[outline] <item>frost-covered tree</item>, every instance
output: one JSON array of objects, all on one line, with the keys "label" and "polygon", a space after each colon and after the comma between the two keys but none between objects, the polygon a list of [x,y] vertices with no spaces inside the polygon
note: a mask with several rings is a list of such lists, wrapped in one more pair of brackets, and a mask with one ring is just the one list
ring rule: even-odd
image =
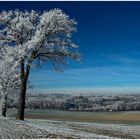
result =
[{"label": "frost-covered tree", "polygon": [[63,64],[70,58],[77,60],[80,60],[80,57],[78,53],[78,46],[73,43],[72,40],[72,33],[76,31],[76,24],[75,20],[69,18],[69,16],[64,13],[59,9],[54,9],[49,11],[45,11],[42,13],[32,10],[31,12],[27,11],[21,11],[17,10],[13,11],[4,11],[0,13],[0,26],[1,24],[0,31],[0,44],[5,45],[7,45],[11,47],[15,47],[18,51],[19,60],[20,66],[21,88],[20,92],[18,110],[18,119],[23,120],[24,120],[24,115],[25,99],[27,83],[30,71],[31,66],[38,67],[43,63],[47,61],[47,62],[50,61],[53,65],[56,70],[60,70],[60,65]]},{"label": "frost-covered tree", "polygon": [[0,111],[0,115],[4,116],[5,118],[6,114],[7,100],[7,96],[10,95],[12,95],[19,90],[19,86],[20,84],[18,71],[17,67],[18,69],[18,64],[14,56],[14,49],[9,47],[1,47],[0,50],[0,94],[1,98]]}]

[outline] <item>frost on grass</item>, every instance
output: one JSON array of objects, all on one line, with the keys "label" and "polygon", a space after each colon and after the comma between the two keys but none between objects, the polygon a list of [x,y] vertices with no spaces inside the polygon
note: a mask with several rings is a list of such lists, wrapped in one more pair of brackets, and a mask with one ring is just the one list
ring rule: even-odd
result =
[{"label": "frost on grass", "polygon": [[77,129],[77,130],[70,126],[71,123],[67,123],[60,121],[53,121],[37,120],[30,120],[28,123],[30,126],[39,128],[45,130],[50,133],[52,134],[59,135],[63,135],[63,137],[68,138],[77,138],[75,139],[82,138],[102,138],[106,139],[107,138],[111,138],[108,136],[106,136],[99,134],[90,133],[83,131]]},{"label": "frost on grass", "polygon": [[14,120],[16,119],[5,118],[1,117],[0,120],[0,138],[13,138],[11,139],[20,138],[61,138],[59,139],[66,138],[77,138],[75,139],[81,138],[85,139],[87,138],[95,139],[100,139],[119,138],[140,138],[140,125],[129,125],[123,124],[95,123],[72,122],[57,121],[41,120],[28,119],[24,121]]},{"label": "frost on grass", "polygon": [[45,138],[49,137],[49,134],[48,133],[43,131],[39,129],[33,128],[27,125],[26,124],[25,122],[21,122],[16,120],[12,120],[8,119],[0,118],[0,137],[1,139],[8,138],[6,139],[13,138],[11,139],[20,138],[39,138],[43,137]]},{"label": "frost on grass", "polygon": [[0,138],[13,138],[11,139],[20,138],[109,138],[108,136],[98,135],[81,131],[76,130],[71,128],[64,123],[65,124],[60,125],[60,123],[56,122],[52,122],[40,120],[32,120],[20,121],[12,119],[6,118],[8,119],[6,119],[2,117],[0,119]]}]

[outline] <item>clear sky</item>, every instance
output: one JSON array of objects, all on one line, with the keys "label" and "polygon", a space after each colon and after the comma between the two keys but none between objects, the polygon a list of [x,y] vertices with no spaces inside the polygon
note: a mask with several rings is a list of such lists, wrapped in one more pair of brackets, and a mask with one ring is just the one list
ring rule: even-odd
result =
[{"label": "clear sky", "polygon": [[61,9],[72,18],[75,18],[78,23],[77,28],[78,32],[74,34],[73,39],[76,44],[79,45],[83,60],[83,63],[81,64],[77,62],[70,61],[67,66],[64,67],[64,72],[56,72],[50,67],[46,64],[40,69],[32,70],[30,77],[30,81],[34,87],[33,91],[45,93],[49,91],[56,91],[54,92],[63,91],[76,92],[84,89],[85,91],[100,90],[110,89],[115,92],[116,90],[129,91],[140,91],[140,25],[140,2],[0,2],[0,10],[18,9],[23,10],[30,10],[32,9],[40,11],[47,10],[54,8],[59,8]]}]

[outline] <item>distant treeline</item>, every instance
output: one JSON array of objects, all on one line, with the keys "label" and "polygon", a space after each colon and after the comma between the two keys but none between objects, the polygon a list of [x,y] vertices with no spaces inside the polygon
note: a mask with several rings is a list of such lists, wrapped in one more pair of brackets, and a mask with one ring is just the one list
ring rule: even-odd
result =
[{"label": "distant treeline", "polygon": [[[116,95],[106,96],[108,95],[100,96],[77,96],[58,94],[52,94],[46,95],[40,94],[38,95],[28,95],[26,98],[26,108],[35,109],[39,108],[42,109],[57,109],[62,110],[89,111],[125,111],[140,110],[140,95]],[[12,98],[8,99],[8,107],[11,108],[16,108],[17,106],[17,99],[15,98]]]}]

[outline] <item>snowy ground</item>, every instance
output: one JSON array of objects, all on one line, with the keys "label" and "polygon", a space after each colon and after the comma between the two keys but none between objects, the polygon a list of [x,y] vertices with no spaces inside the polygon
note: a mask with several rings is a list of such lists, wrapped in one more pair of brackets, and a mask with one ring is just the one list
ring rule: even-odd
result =
[{"label": "snowy ground", "polygon": [[140,138],[140,125],[111,124],[107,123],[90,123],[74,122],[54,121],[44,120],[26,119],[25,121],[21,121],[9,118],[0,118],[0,138],[13,138],[11,139],[20,138],[68,138],[82,138],[84,139],[89,138],[93,139],[97,138],[101,139],[112,138]]}]

